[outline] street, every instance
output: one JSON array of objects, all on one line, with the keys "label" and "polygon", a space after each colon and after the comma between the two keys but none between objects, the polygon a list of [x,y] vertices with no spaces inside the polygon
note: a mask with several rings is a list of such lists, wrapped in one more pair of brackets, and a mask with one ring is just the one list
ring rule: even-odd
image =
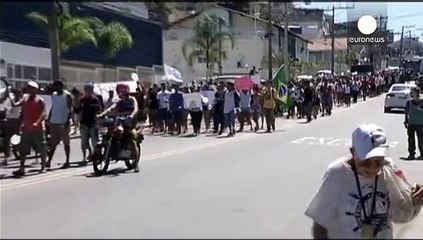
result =
[{"label": "street", "polygon": [[[22,179],[6,179],[1,181],[1,238],[311,238],[311,221],[304,214],[304,210],[314,194],[329,163],[349,154],[349,141],[352,130],[359,124],[366,121],[378,124],[385,128],[391,148],[390,155],[404,171],[412,182],[423,183],[422,161],[404,161],[399,158],[408,156],[406,134],[403,124],[404,117],[401,113],[383,114],[383,97],[377,97],[348,108],[337,109],[332,116],[320,118],[309,124],[304,124],[304,120],[277,119],[277,131],[271,134],[242,133],[232,138],[218,138],[204,134],[197,138],[177,137],[146,136],[140,166],[140,173],[126,172],[122,162],[110,166],[110,174],[100,177],[92,177],[92,166],[53,171],[42,175],[31,175]],[[403,238],[423,238],[423,231],[418,225],[423,226],[423,213],[411,223],[395,227],[395,236]],[[71,162],[78,162],[82,159],[78,140],[73,140]],[[59,146],[53,163],[63,162],[63,147]]]}]

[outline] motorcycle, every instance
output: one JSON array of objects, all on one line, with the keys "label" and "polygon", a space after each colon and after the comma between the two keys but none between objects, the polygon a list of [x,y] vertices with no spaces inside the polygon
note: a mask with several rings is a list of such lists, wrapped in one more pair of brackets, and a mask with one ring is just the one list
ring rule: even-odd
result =
[{"label": "motorcycle", "polygon": [[[93,153],[90,157],[93,164],[94,173],[98,176],[106,173],[111,161],[118,161],[123,160],[129,171],[137,167],[141,153],[141,145],[144,139],[144,137],[141,131],[142,129],[135,126],[132,119],[127,117],[118,116],[116,117],[108,117],[100,118],[97,125],[100,135],[100,140],[95,147]],[[135,143],[126,141],[125,134],[131,134],[127,130],[131,130],[135,129],[136,133]]]}]

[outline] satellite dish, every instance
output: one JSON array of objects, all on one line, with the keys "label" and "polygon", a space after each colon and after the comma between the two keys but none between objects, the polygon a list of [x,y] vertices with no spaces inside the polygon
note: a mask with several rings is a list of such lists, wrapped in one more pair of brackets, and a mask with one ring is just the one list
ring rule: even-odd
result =
[{"label": "satellite dish", "polygon": [[131,76],[132,80],[138,82],[139,81],[139,77],[137,73],[132,73]]}]

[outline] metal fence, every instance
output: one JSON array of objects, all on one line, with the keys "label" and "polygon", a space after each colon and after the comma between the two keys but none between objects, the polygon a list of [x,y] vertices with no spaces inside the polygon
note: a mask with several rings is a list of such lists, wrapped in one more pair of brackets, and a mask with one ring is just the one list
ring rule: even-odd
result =
[{"label": "metal fence", "polygon": [[116,82],[118,78],[118,76],[117,69],[107,68],[97,68],[95,69],[96,73],[96,81],[94,81],[98,83],[107,82]]},{"label": "metal fence", "polygon": [[117,80],[120,81],[127,81],[132,79],[131,75],[132,73],[136,73],[137,70],[135,68],[117,67]]},{"label": "metal fence", "polygon": [[73,87],[80,86],[87,82],[95,82],[96,78],[96,72],[95,70],[76,67],[66,66],[61,66],[60,69],[60,76],[65,80],[65,84],[69,87]]}]

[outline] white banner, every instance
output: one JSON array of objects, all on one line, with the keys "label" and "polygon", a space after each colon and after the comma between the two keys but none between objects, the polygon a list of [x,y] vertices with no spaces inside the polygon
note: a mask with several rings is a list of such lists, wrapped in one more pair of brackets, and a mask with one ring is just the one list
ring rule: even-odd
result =
[{"label": "white banner", "polygon": [[164,64],[165,79],[169,81],[173,81],[175,82],[182,83],[183,82],[182,77],[180,71],[173,67],[169,66],[166,64]]},{"label": "white banner", "polygon": [[183,95],[184,101],[184,108],[188,110],[190,109],[197,108],[202,108],[202,97],[201,93],[195,92],[197,93],[193,93],[185,94]]}]

